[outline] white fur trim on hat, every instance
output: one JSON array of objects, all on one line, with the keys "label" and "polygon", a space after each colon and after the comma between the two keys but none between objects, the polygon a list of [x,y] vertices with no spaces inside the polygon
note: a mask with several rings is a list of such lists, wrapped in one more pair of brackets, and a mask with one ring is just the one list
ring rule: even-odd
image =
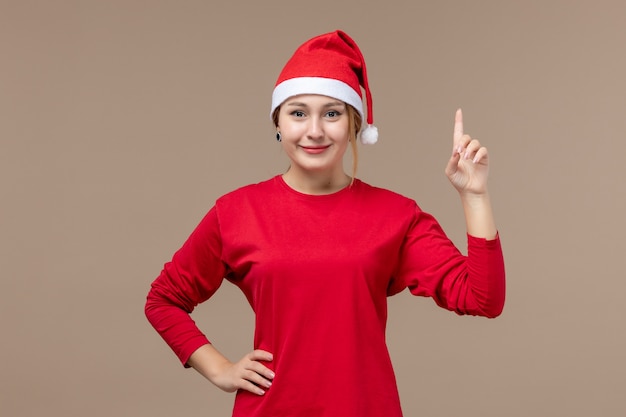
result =
[{"label": "white fur trim on hat", "polygon": [[328,96],[342,101],[354,107],[359,113],[362,119],[364,119],[364,115],[362,99],[354,89],[344,82],[334,79],[319,77],[299,77],[286,80],[276,86],[272,95],[272,105],[270,115],[271,118],[276,108],[289,98],[301,94],[316,94]]}]

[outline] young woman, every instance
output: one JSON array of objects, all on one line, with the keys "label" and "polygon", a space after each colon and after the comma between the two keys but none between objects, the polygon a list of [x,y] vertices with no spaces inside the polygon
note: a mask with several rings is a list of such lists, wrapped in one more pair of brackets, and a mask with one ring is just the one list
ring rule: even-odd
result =
[{"label": "young woman", "polygon": [[[356,43],[345,33],[338,31],[314,37],[300,46],[281,72],[273,94],[271,114],[279,140],[291,163],[287,172],[270,179],[221,196],[152,285],[146,305],[146,316],[186,367],[193,367],[223,391],[237,392],[233,416],[272,416],[393,417],[402,415],[395,379],[385,340],[386,298],[408,288],[413,295],[432,297],[437,304],[456,313],[495,317],[503,310],[505,288],[503,257],[487,191],[488,151],[464,132],[461,110],[455,116],[452,151],[445,172],[460,196],[467,225],[468,253],[465,257],[446,236],[435,219],[410,199],[355,179],[357,135],[367,144],[377,141],[365,63]],[[196,305],[209,299],[225,279],[240,287],[255,312],[254,350],[234,363],[222,355],[197,328],[189,315]],[[352,173],[344,173],[343,158],[349,147],[355,153]],[[366,93],[367,118],[362,104],[361,87]],[[362,120],[369,125],[361,132]]]}]

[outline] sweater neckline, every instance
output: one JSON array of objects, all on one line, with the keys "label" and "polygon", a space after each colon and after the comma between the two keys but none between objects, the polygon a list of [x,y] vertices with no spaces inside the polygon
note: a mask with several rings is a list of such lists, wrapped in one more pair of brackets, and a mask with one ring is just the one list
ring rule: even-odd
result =
[{"label": "sweater neckline", "polygon": [[301,192],[293,188],[286,183],[281,174],[274,176],[274,181],[282,188],[286,191],[295,196],[301,199],[304,199],[312,201],[315,200],[319,201],[324,200],[328,200],[338,198],[351,191],[361,182],[355,178],[353,183],[341,189],[331,193],[327,194],[309,194]]}]

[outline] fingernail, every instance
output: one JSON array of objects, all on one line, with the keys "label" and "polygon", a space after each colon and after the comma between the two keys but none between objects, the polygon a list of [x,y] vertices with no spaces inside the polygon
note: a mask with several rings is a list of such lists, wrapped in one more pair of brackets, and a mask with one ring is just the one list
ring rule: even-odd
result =
[{"label": "fingernail", "polygon": [[275,375],[275,373],[271,372],[270,373],[270,378],[273,379],[274,379]]}]

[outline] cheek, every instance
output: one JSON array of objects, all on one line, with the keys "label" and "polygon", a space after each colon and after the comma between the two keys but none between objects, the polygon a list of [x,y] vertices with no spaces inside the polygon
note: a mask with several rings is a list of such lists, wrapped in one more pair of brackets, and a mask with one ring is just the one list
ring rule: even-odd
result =
[{"label": "cheek", "polygon": [[303,125],[296,123],[283,123],[280,127],[281,134],[283,135],[283,139],[288,138],[292,139],[301,136],[303,131]]},{"label": "cheek", "polygon": [[348,123],[346,122],[344,123],[339,123],[333,126],[333,134],[337,141],[338,140],[339,140],[347,142],[349,141],[349,134]]}]

